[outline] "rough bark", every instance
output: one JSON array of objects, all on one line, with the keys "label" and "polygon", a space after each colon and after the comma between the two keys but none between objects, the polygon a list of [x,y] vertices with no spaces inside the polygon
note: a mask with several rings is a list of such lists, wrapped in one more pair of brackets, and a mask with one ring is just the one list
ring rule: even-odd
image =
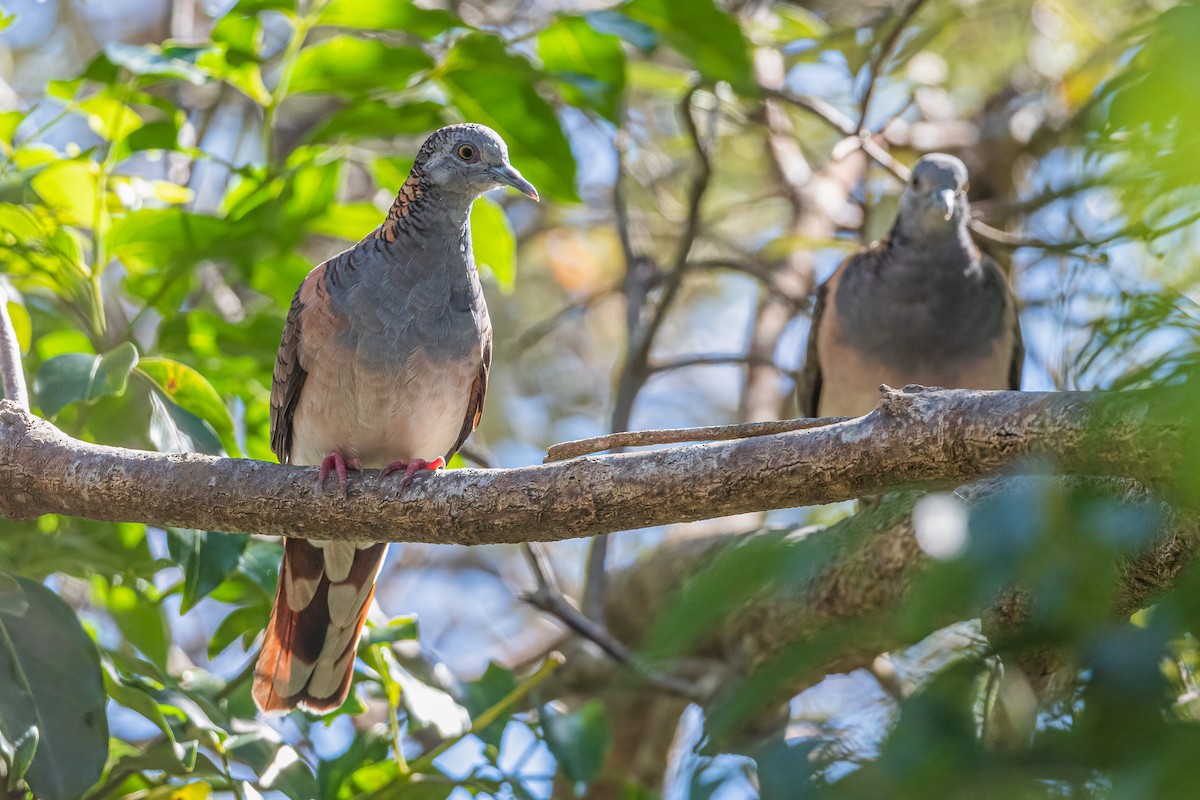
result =
[{"label": "rough bark", "polygon": [[80,442],[6,401],[0,408],[0,514],[16,519],[56,513],[101,520],[145,522],[152,525],[362,541],[404,541],[467,545],[556,540],[755,511],[833,502],[900,488],[933,488],[957,485],[1006,469],[1018,472],[1033,461],[1050,462],[1060,474],[1120,476],[1155,485],[1173,475],[1182,434],[1175,406],[1183,397],[1170,393],[1033,393],[911,389],[887,392],[871,415],[826,427],[721,443],[689,445],[639,453],[589,457],[550,464],[502,470],[463,470],[424,476],[405,490],[373,470],[352,481],[350,497],[313,492],[317,469],[238,459],[134,451]]}]

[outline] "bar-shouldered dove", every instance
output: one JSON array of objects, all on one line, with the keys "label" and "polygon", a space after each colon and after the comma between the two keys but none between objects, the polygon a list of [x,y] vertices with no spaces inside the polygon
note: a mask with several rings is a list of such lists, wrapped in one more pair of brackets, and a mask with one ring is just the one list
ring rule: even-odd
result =
[{"label": "bar-shouldered dove", "polygon": [[807,416],[860,416],[872,410],[879,400],[881,383],[896,387],[912,384],[950,388],[1019,389],[1024,355],[1021,333],[1013,297],[998,265],[976,247],[968,231],[967,171],[960,159],[944,154],[930,154],[917,161],[901,199],[898,217],[889,235],[848,257],[817,290],[804,370],[798,388],[800,411]]},{"label": "bar-shouldered dove", "polygon": [[[472,201],[489,190],[508,185],[536,200],[537,190],[509,164],[506,144],[494,131],[476,124],[448,125],[429,136],[419,150],[411,172],[382,224],[357,244],[314,268],[301,283],[288,313],[275,366],[271,400],[271,446],[282,463],[320,466],[319,489],[334,469],[345,496],[348,468],[382,467],[386,473],[403,469],[407,483],[418,470],[442,467],[477,426],[484,402],[492,347],[491,325],[473,258],[468,219]],[[298,706],[317,713],[341,706],[349,691],[358,640],[388,545],[286,538],[275,603],[255,670],[253,697],[263,711],[282,711]]]}]

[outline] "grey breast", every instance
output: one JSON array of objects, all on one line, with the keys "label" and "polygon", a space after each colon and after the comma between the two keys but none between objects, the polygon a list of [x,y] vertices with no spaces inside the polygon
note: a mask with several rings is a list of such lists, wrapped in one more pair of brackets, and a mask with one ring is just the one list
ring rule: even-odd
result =
[{"label": "grey breast", "polygon": [[344,346],[356,353],[364,367],[399,372],[419,354],[424,362],[461,362],[478,353],[487,314],[481,287],[473,262],[468,234],[458,231],[445,231],[446,235],[404,239],[391,243],[376,239],[364,240],[360,262],[353,265],[353,280],[341,281],[331,291],[331,300],[345,315],[349,324],[339,332]]},{"label": "grey breast", "polygon": [[967,254],[956,248],[936,253],[925,249],[916,254],[903,248],[891,248],[876,259],[857,258],[847,266],[834,298],[846,343],[875,359],[907,370],[926,364],[965,361],[987,355],[1006,326],[1006,294],[1001,274],[977,254]]}]

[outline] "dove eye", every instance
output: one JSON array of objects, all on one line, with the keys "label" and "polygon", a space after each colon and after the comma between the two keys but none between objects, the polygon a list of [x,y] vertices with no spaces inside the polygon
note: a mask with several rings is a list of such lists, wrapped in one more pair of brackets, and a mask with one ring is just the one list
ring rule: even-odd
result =
[{"label": "dove eye", "polygon": [[468,162],[476,160],[478,155],[477,149],[473,146],[469,144],[462,144],[457,149],[457,154],[460,159]]}]

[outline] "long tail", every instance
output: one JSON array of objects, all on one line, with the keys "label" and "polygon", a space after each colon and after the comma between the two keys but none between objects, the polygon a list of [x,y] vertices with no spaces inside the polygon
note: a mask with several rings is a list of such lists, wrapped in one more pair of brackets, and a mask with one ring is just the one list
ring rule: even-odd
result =
[{"label": "long tail", "polygon": [[285,711],[298,706],[314,712],[327,712],[340,706],[348,695],[357,645],[374,589],[375,581],[387,550],[385,542],[358,547],[352,542],[312,541],[296,538],[287,538],[274,605],[255,670],[253,697],[262,711]]}]

